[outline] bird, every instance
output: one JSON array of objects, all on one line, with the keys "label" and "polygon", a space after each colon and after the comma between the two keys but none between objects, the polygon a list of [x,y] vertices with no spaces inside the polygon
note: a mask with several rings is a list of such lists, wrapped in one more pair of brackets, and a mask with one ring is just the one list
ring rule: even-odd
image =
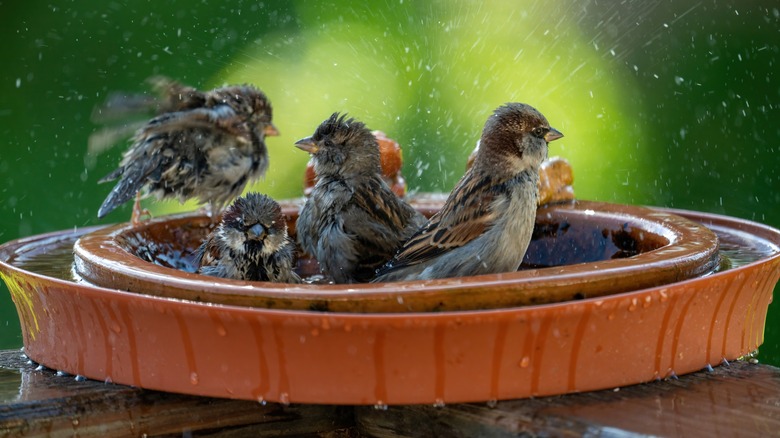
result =
[{"label": "bird", "polygon": [[196,257],[198,264],[197,273],[217,277],[249,281],[265,281],[283,283],[300,283],[301,279],[293,270],[293,260],[296,246],[287,233],[287,222],[278,203],[270,197],[262,194],[250,192],[234,201],[224,212],[216,229],[210,233],[199,248]]},{"label": "bird", "polygon": [[485,123],[479,142],[479,148],[473,163],[448,196],[441,209],[403,245],[390,261],[378,269],[374,282],[425,280],[515,271],[519,268],[532,236],[537,205],[539,169],[548,152],[548,143],[562,137],[562,133],[550,126],[546,118],[536,109],[526,104],[513,102],[498,107]]},{"label": "bird", "polygon": [[379,147],[376,139],[364,123],[336,112],[317,127],[313,135],[296,141],[296,147],[311,154],[317,181],[301,210],[296,224],[298,241],[302,249],[318,261],[322,272],[338,284],[368,282],[374,275],[376,269],[392,257],[403,242],[425,223],[425,217],[396,195],[382,178]]},{"label": "bird", "polygon": [[[135,196],[137,204],[142,192],[153,195],[160,199],[176,198],[181,202],[190,199],[209,204],[211,217],[215,218],[226,204],[241,194],[248,182],[260,178],[267,170],[269,159],[264,137],[280,135],[272,121],[272,107],[269,99],[262,91],[251,85],[226,86],[203,92],[164,78],[157,78],[154,83],[164,97],[157,101],[139,101],[136,106],[140,108],[154,106],[158,114],[137,130],[118,167],[98,182],[118,181],[98,210],[98,217],[102,218],[119,206]],[[122,103],[114,101],[114,111],[121,111]],[[90,145],[98,150],[105,138]],[[131,108],[136,101],[131,99],[126,104]]]}]

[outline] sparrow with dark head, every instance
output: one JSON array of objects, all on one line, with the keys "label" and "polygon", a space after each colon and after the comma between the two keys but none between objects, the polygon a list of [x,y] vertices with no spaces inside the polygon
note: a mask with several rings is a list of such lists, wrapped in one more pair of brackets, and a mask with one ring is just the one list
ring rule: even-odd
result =
[{"label": "sparrow with dark head", "polygon": [[336,283],[366,282],[373,278],[376,269],[390,259],[396,251],[426,220],[423,216],[393,193],[381,175],[379,146],[375,137],[363,123],[335,112],[318,127],[312,136],[298,141],[295,146],[312,154],[317,181],[302,209],[296,225],[298,240],[303,250],[316,258],[323,273],[333,278]]},{"label": "sparrow with dark head", "polygon": [[102,217],[143,191],[160,199],[174,198],[182,202],[191,198],[210,205],[213,218],[225,204],[241,194],[247,183],[262,176],[268,167],[268,154],[264,140],[266,136],[279,135],[272,122],[272,107],[265,94],[251,85],[230,86],[203,92],[171,81],[157,78],[157,87],[164,88],[163,98],[156,103],[159,114],[137,130],[118,168],[105,177],[100,182],[119,180],[98,211],[98,217]]},{"label": "sparrow with dark head", "polygon": [[300,283],[300,278],[293,270],[293,258],[295,246],[287,233],[287,223],[278,203],[268,196],[249,192],[245,197],[239,197],[226,209],[218,226],[205,240],[198,251],[197,259],[199,263],[198,273],[211,276],[249,281],[265,281],[285,283]]},{"label": "sparrow with dark head", "polygon": [[520,103],[510,103],[498,108],[485,124],[480,140],[479,148],[473,163],[450,194],[441,209],[413,236],[408,240],[391,260],[377,271],[376,282],[434,279],[514,271],[519,268],[531,238],[537,208],[539,169],[548,152],[548,142],[561,138],[563,134],[551,127],[543,115],[531,106]]}]

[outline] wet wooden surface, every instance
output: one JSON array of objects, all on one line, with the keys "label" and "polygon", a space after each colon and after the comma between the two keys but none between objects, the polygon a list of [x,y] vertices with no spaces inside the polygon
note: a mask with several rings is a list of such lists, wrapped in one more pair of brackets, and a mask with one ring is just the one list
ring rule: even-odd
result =
[{"label": "wet wooden surface", "polygon": [[362,407],[266,404],[170,394],[57,375],[55,371],[39,368],[17,351],[0,351],[0,436],[293,436],[353,437],[450,436],[621,436],[644,435],[667,436],[780,436],[780,368],[741,361],[675,379],[598,392],[534,399],[449,405],[441,407],[423,405],[392,407],[382,410],[369,406]]}]

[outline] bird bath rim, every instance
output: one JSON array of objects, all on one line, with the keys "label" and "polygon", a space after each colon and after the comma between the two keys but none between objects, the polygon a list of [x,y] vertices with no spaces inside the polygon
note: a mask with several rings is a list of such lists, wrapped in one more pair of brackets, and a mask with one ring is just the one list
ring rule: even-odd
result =
[{"label": "bird bath rim", "polygon": [[[240,281],[208,277],[155,264],[141,259],[128,248],[127,236],[147,233],[159,240],[192,239],[189,227],[197,228],[209,220],[202,216],[185,215],[156,219],[134,228],[128,224],[121,224],[95,231],[81,237],[74,247],[76,275],[95,285],[172,298],[256,307],[362,313],[473,310],[545,303],[598,296],[670,283],[713,272],[719,264],[717,236],[705,227],[676,215],[641,207],[585,201],[575,201],[541,207],[537,214],[537,222],[548,220],[596,227],[596,232],[606,233],[608,229],[631,223],[635,234],[644,236],[650,250],[631,257],[506,273],[438,280],[372,284],[338,285],[298,285]],[[280,201],[293,235],[299,205],[295,202]],[[440,200],[427,198],[413,204],[422,212],[430,215],[442,205]],[[181,235],[170,235],[172,229]]]}]

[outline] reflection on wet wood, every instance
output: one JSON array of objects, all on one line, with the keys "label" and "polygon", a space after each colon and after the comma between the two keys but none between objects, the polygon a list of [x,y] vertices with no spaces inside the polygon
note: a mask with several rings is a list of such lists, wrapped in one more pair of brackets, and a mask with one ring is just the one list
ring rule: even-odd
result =
[{"label": "reflection on wet wood", "polygon": [[544,436],[630,436],[634,434],[656,436],[769,436],[780,431],[780,369],[770,366],[736,362],[728,366],[717,367],[711,372],[704,371],[675,379],[610,390],[572,395],[496,402],[492,408],[485,403],[452,405],[441,408],[426,406],[391,407],[381,413],[371,408],[357,407],[355,415],[359,430],[373,437],[399,437],[444,435],[453,437],[538,435]]},{"label": "reflection on wet wood", "polygon": [[261,404],[252,402],[189,396],[165,393],[94,381],[78,381],[72,376],[57,376],[53,370],[35,371],[36,364],[28,364],[19,351],[0,351],[0,435],[53,436],[143,436],[174,435],[265,436],[310,436],[343,437],[352,436],[352,410],[347,407],[332,406]]},{"label": "reflection on wet wood", "polygon": [[53,370],[38,370],[18,351],[0,351],[0,435],[159,436],[247,436],[395,437],[408,436],[514,436],[518,435],[571,436],[594,435],[629,436],[633,434],[664,436],[769,436],[780,430],[780,368],[739,362],[675,379],[611,390],[565,396],[483,403],[456,404],[439,407],[425,405],[397,406],[381,409],[371,407],[261,404],[250,402],[171,394],[93,381],[78,381],[72,376],[57,376]]}]

